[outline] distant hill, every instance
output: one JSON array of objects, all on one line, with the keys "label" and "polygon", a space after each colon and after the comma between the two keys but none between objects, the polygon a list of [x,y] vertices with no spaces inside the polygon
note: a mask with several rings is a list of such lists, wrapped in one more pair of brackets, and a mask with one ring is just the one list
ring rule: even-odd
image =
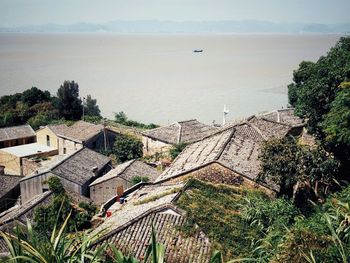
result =
[{"label": "distant hill", "polygon": [[350,33],[350,23],[340,24],[318,24],[296,23],[278,23],[266,21],[247,20],[241,21],[186,21],[182,22],[150,20],[128,21],[117,20],[102,24],[78,23],[66,25],[50,24],[16,27],[0,27],[0,32],[103,32],[126,33]]}]

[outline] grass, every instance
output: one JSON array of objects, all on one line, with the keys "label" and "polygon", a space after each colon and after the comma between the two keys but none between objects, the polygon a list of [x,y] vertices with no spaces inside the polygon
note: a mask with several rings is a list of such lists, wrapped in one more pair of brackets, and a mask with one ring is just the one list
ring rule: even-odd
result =
[{"label": "grass", "polygon": [[155,201],[165,196],[175,193],[179,192],[181,188],[175,188],[170,190],[169,190],[157,195],[154,195],[143,199],[143,200],[137,201],[133,204],[135,205],[139,205]]}]

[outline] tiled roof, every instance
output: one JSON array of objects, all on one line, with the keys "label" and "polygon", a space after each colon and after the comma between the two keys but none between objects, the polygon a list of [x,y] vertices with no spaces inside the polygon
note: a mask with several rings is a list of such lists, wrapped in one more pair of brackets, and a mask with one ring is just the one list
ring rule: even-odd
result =
[{"label": "tiled roof", "polygon": [[31,127],[30,125],[19,125],[21,126],[16,126],[10,127],[0,128],[0,142],[5,141],[23,138],[31,137],[35,136],[35,132],[34,131]]},{"label": "tiled roof", "polygon": [[[0,215],[0,226],[7,224],[15,220],[18,220],[22,222],[22,223],[26,223],[25,217],[26,218],[31,219],[33,215],[34,209],[39,206],[42,205],[47,204],[50,199],[51,193],[52,192],[48,191],[34,197],[34,198],[27,202],[21,205],[13,207],[6,211],[1,214]],[[1,230],[2,230],[2,226],[0,229]],[[23,218],[24,215],[25,218]]]},{"label": "tiled roof", "polygon": [[8,175],[0,175],[0,197],[1,197],[7,193],[17,185],[18,185],[21,178],[23,178],[22,176]]},{"label": "tiled roof", "polygon": [[91,184],[89,185],[91,186],[104,182],[116,177],[120,177],[128,181],[132,181],[130,180],[135,176],[140,176],[144,177],[146,176],[151,180],[149,181],[153,181],[161,174],[156,169],[140,161],[136,160],[133,160],[126,162],[116,166],[116,167],[103,176],[97,179]]},{"label": "tiled roof", "polygon": [[69,131],[69,127],[65,124],[60,124],[56,125],[49,125],[45,126],[48,127],[51,131],[57,135],[60,134],[64,134],[68,129]]},{"label": "tiled roof", "polygon": [[255,179],[259,172],[260,167],[260,163],[258,159],[262,142],[271,138],[282,138],[290,131],[293,126],[267,119],[260,116],[254,116],[238,124],[229,126],[217,133],[207,137],[191,145],[187,146],[184,150],[164,172],[157,178],[156,182],[162,181],[184,174],[202,167],[205,165],[215,162],[219,163],[253,180]]},{"label": "tiled roof", "polygon": [[176,144],[181,142],[188,143],[196,141],[201,139],[211,134],[217,130],[217,128],[209,125],[204,124],[196,120],[190,120],[186,121],[176,122],[170,125],[157,128],[144,132],[143,135],[151,138],[157,140],[170,144]]},{"label": "tiled roof", "polygon": [[[51,171],[54,174],[65,179],[80,185],[83,185],[92,178],[96,176],[95,172],[93,171],[96,167],[97,172],[101,171],[110,161],[108,157],[87,148],[83,148],[79,150],[68,156],[64,159],[57,163],[52,167],[45,172]],[[41,174],[32,174],[34,175],[24,177],[21,181],[27,180],[33,177],[39,176]]]},{"label": "tiled roof", "polygon": [[150,209],[139,216],[131,220],[127,224],[115,229],[103,238],[98,244],[111,243],[115,244],[117,248],[126,253],[130,253],[139,260],[143,260],[151,239],[152,227],[152,223],[156,234],[157,242],[162,243],[165,247],[165,262],[172,263],[185,263],[189,262],[198,263],[208,263],[211,255],[211,244],[208,237],[202,231],[198,231],[193,235],[184,235],[179,228],[185,224],[186,220],[185,213],[171,204],[166,204]]},{"label": "tiled roof", "polygon": [[104,129],[103,125],[98,125],[90,123],[83,121],[79,121],[70,126],[65,129],[62,129],[58,134],[58,136],[79,141],[84,142],[92,138],[98,134]]}]

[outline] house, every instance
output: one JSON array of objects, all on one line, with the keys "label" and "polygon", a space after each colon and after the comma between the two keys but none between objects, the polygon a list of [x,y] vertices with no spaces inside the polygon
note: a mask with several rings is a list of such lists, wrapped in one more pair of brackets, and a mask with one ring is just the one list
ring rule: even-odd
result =
[{"label": "house", "polygon": [[48,190],[48,186],[44,183],[49,177],[56,176],[60,178],[63,185],[67,192],[72,192],[86,197],[90,197],[89,189],[89,185],[92,181],[108,172],[111,168],[110,162],[111,162],[109,158],[103,155],[84,147],[78,150],[72,154],[67,156],[47,170],[40,173],[25,177],[20,181],[21,199],[23,203],[35,196]]},{"label": "house", "polygon": [[180,143],[191,143],[201,139],[217,131],[216,127],[204,124],[196,120],[190,120],[184,121],[176,122],[167,126],[156,128],[142,133],[143,151],[144,155],[152,155],[158,152],[165,152],[169,150],[173,145]]},{"label": "house", "polygon": [[[301,133],[305,123],[300,118],[298,121],[292,117],[277,121],[271,119],[271,115],[266,114],[253,116],[242,122],[226,128],[199,141],[187,146],[167,169],[157,178],[156,182],[164,182],[170,180],[183,180],[187,177],[193,176],[197,178],[215,183],[222,183],[234,185],[244,185],[248,187],[257,187],[262,188],[267,192],[272,194],[277,190],[277,186],[268,182],[256,184],[255,180],[260,172],[260,163],[259,158],[260,150],[264,141],[274,138],[282,138],[288,134],[297,135]],[[294,114],[290,110],[287,115]],[[287,112],[283,110],[283,114]]]},{"label": "house", "polygon": [[121,196],[125,190],[132,186],[132,180],[135,176],[148,177],[150,181],[154,181],[160,174],[158,170],[140,161],[136,160],[132,160],[117,166],[106,174],[96,180],[90,184],[90,197],[93,202],[97,205],[101,205],[110,199],[115,196]]},{"label": "house", "polygon": [[39,159],[41,158],[45,158],[49,156],[55,155],[58,153],[57,149],[36,143],[29,143],[31,144],[26,144],[10,147],[0,149],[0,165],[5,167],[5,171],[7,174],[22,175],[27,175],[26,170],[26,163],[25,159],[31,158],[35,158]]},{"label": "house", "polygon": [[19,184],[21,178],[23,178],[22,176],[18,176],[10,175],[0,174],[0,213],[6,210],[14,205],[19,197],[20,193],[20,189]]},{"label": "house", "polygon": [[4,148],[9,147],[26,144],[32,143],[36,142],[35,132],[34,131],[31,127],[30,125],[19,125],[21,126],[16,126],[10,127],[0,128],[0,148]]},{"label": "house", "polygon": [[175,203],[184,187],[184,183],[168,183],[144,185],[126,195],[124,204],[116,203],[109,209],[112,213],[100,226],[96,228],[92,234],[97,233],[102,229],[110,230],[93,245],[94,249],[106,243],[113,244],[120,250],[125,253],[130,253],[140,260],[142,260],[146,252],[151,239],[152,222],[157,235],[157,239],[166,247],[165,254],[165,262],[173,263],[182,262],[209,262],[212,251],[212,245],[209,239],[201,229],[194,235],[186,235],[181,232],[181,227],[186,224],[187,217],[185,212],[177,207]]},{"label": "house", "polygon": [[117,133],[107,128],[103,125],[99,124],[98,125],[90,123],[83,121],[79,121],[70,126],[57,132],[59,154],[68,154],[80,149],[84,147],[95,150],[102,150],[109,149],[113,147],[114,143]]},{"label": "house", "polygon": [[60,125],[49,125],[41,127],[40,128],[40,129],[36,131],[36,135],[37,141],[40,144],[48,146],[53,148],[58,149],[58,135],[60,134],[64,134],[64,132],[68,129],[69,129],[67,125],[63,124],[58,124]]}]

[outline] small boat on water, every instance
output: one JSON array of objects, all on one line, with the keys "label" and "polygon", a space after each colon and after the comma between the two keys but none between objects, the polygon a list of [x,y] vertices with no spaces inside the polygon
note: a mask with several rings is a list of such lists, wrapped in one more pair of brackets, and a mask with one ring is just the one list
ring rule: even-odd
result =
[{"label": "small boat on water", "polygon": [[201,49],[197,49],[192,51],[195,53],[200,53],[204,51]]}]

